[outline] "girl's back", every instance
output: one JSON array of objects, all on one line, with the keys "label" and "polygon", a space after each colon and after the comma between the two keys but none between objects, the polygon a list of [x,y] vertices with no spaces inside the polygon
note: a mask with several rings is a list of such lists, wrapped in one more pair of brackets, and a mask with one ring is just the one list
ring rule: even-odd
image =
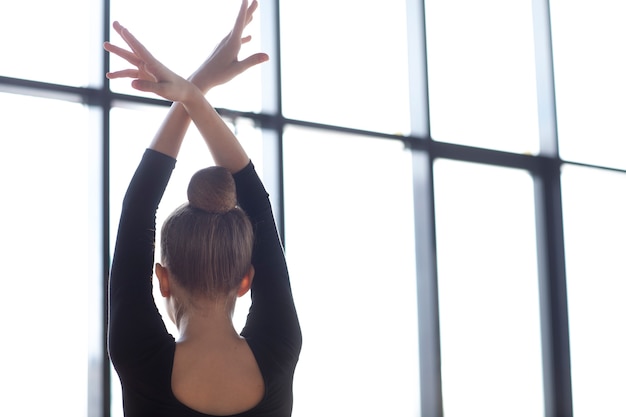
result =
[{"label": "girl's back", "polygon": [[184,342],[177,343],[172,373],[172,390],[177,399],[186,406],[202,413],[213,415],[234,415],[251,409],[261,401],[265,393],[264,382],[256,360],[245,339],[239,338],[214,346],[209,346]]}]

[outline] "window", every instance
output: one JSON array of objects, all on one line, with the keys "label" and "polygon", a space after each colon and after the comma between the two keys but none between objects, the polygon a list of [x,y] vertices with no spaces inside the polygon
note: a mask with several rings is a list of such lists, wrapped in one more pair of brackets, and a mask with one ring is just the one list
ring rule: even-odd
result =
[{"label": "window", "polygon": [[[0,111],[3,115],[0,131],[3,141],[3,162],[0,166],[0,188],[2,192],[2,214],[0,218],[3,240],[3,287],[6,297],[0,305],[0,313],[4,318],[3,364],[0,379],[4,387],[10,387],[11,395],[5,395],[0,406],[0,414],[7,415],[32,414],[47,414],[52,410],[60,410],[69,415],[85,415],[87,409],[89,364],[99,359],[90,356],[87,344],[90,325],[101,326],[99,322],[92,323],[94,311],[89,303],[90,277],[100,271],[89,260],[99,255],[97,225],[92,223],[89,188],[97,184],[98,172],[92,172],[89,162],[90,138],[98,143],[97,136],[88,135],[88,109],[76,103],[0,93]],[[33,392],[38,400],[33,401]]]},{"label": "window", "polygon": [[468,2],[460,0],[426,0],[426,17],[431,135],[435,140],[515,152],[536,154],[538,150],[538,123],[533,41],[532,7],[529,1],[507,1],[487,0]]},{"label": "window", "polygon": [[537,416],[543,413],[542,368],[536,251],[532,178],[527,172],[437,159],[435,166],[435,196],[439,282],[443,399],[445,416],[486,415]]},{"label": "window", "polygon": [[325,0],[311,3],[281,2],[281,65],[283,109],[286,117],[345,127],[377,131],[394,134],[407,134],[409,130],[406,16],[404,0],[388,0],[383,3],[366,3],[356,0],[331,1]]},{"label": "window", "polygon": [[285,133],[285,200],[287,256],[294,295],[304,335],[304,343],[295,381],[294,416],[341,415],[377,416],[382,415],[415,415],[419,409],[418,385],[416,300],[410,154],[398,143],[300,128],[289,128]]},{"label": "window", "polygon": [[626,273],[623,258],[626,248],[626,221],[623,214],[626,209],[626,199],[622,191],[626,185],[626,174],[567,165],[563,171],[563,191],[566,257],[568,276],[568,299],[572,364],[572,383],[575,415],[583,417],[604,414],[620,414],[626,410],[620,398],[626,387],[623,376],[626,371],[626,362],[622,353],[626,348],[626,337],[622,329],[622,319],[626,314],[623,297],[626,292],[626,283],[623,278]]},{"label": "window", "polygon": [[[40,0],[26,0],[9,5],[5,4],[0,15],[0,37],[3,41],[3,58],[0,70],[0,76],[12,77],[75,86],[85,86],[89,84],[91,71],[98,71],[97,62],[92,54],[93,36],[100,35],[90,28],[90,13],[96,10],[96,2],[86,2],[79,0],[62,0],[51,2]],[[60,12],[71,10],[71,13]],[[55,34],[47,37],[46,34]]]},{"label": "window", "polygon": [[622,23],[626,8],[623,3],[609,0],[596,1],[592,4],[557,0],[550,2],[553,19],[554,62],[558,123],[561,153],[565,159],[590,164],[603,165],[625,169],[626,165],[622,156],[625,152],[623,139],[626,131],[622,122],[626,107],[623,97],[626,93],[626,82],[623,75],[626,70],[626,57],[620,51],[623,45],[620,41],[626,36],[626,29]]},{"label": "window", "polygon": [[[269,51],[271,59],[208,95],[244,144],[267,185],[284,242],[305,341],[296,375],[294,416],[351,414],[437,417],[469,414],[579,417],[623,414],[624,339],[620,333],[623,285],[624,185],[624,55],[622,51],[626,10],[619,2],[523,1],[390,0],[382,4],[343,0],[299,4],[277,0],[264,0],[246,32],[254,37],[240,55]],[[68,415],[99,417],[121,416],[120,387],[106,357],[106,287],[121,201],[136,165],[167,110],[168,103],[131,89],[127,80],[106,81],[104,72],[127,67],[116,56],[108,61],[101,45],[104,38],[121,41],[111,29],[111,19],[125,24],[165,63],[186,77],[202,62],[233,23],[240,2],[183,0],[166,5],[144,0],[99,2],[26,0],[8,5],[0,16],[3,56],[0,68],[0,133],[4,142],[0,181],[7,295],[0,311],[8,319],[4,333],[19,342],[7,342],[1,382],[16,387],[0,407],[0,415],[18,413],[27,403],[31,410],[61,410]],[[188,175],[212,162],[198,133],[192,126],[159,213],[160,219],[184,200]],[[242,326],[250,299],[243,299],[236,312],[236,325]]]}]

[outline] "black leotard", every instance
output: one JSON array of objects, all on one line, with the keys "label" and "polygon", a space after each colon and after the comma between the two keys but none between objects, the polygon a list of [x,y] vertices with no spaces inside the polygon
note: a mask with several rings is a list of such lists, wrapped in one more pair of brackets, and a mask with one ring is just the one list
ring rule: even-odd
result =
[{"label": "black leotard", "polygon": [[[110,315],[108,341],[110,358],[121,380],[125,417],[191,416],[198,417],[207,415],[191,409],[177,400],[172,392],[171,383],[172,368],[176,343],[167,330],[152,296],[152,275],[154,263],[155,221],[156,211],[175,165],[175,159],[147,148],[128,188],[123,204],[110,278]],[[251,219],[255,232],[255,243],[252,262],[256,271],[251,290],[251,307],[241,335],[246,339],[255,357],[265,383],[265,395],[261,402],[252,409],[236,415],[244,417],[260,416],[285,417],[291,415],[293,399],[292,390],[294,372],[300,353],[302,337],[293,299],[282,245],[278,236],[268,196],[251,162],[244,169],[234,175],[237,188],[238,203]]]}]

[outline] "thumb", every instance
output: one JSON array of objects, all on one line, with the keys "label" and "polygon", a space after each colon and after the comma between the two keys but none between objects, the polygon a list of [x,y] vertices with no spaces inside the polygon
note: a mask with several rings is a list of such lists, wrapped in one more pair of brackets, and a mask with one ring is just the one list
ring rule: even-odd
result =
[{"label": "thumb", "polygon": [[260,64],[269,60],[269,56],[267,54],[263,53],[258,53],[248,57],[243,60],[239,61],[242,68],[242,72],[248,69],[253,66]]},{"label": "thumb", "polygon": [[152,92],[156,93],[157,87],[158,87],[157,83],[151,81],[138,79],[136,79],[131,82],[131,86],[137,90],[145,92]]}]

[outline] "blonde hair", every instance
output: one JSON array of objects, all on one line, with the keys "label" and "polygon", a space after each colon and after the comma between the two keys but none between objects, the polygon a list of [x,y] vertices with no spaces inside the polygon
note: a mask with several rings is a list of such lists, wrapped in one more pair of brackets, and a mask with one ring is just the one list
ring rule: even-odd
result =
[{"label": "blonde hair", "polygon": [[197,295],[214,299],[231,294],[238,289],[243,277],[250,270],[253,242],[253,229],[250,221],[242,209],[237,206],[235,181],[229,171],[222,167],[213,166],[196,172],[190,180],[187,192],[189,202],[184,204],[171,213],[162,226],[161,235],[161,250],[162,262],[167,266],[176,282],[193,297]]}]

